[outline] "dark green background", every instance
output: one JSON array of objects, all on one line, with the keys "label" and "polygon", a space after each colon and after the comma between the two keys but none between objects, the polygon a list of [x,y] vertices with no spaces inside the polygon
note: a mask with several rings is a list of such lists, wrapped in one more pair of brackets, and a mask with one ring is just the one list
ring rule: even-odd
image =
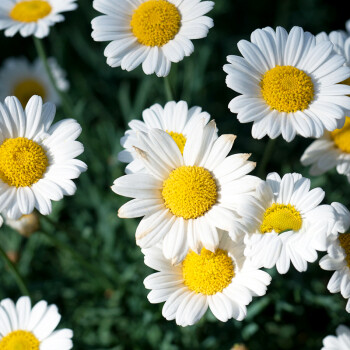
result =
[{"label": "dark green background", "polygon": [[[106,44],[92,41],[90,20],[99,14],[93,10],[90,1],[79,1],[79,10],[66,14],[66,21],[55,26],[43,43],[47,50],[67,72],[71,84],[70,97],[75,107],[70,116],[59,109],[56,118],[74,117],[83,125],[83,133],[80,139],[86,147],[82,158],[90,168],[76,181],[78,188],[76,195],[55,203],[52,218],[56,225],[42,219],[42,229],[68,245],[88,260],[99,272],[89,271],[65,249],[59,249],[40,232],[25,240],[9,228],[3,227],[0,232],[0,244],[7,250],[17,250],[21,256],[18,265],[26,280],[34,301],[42,299],[58,305],[63,317],[60,326],[74,329],[74,348],[87,350],[156,349],[166,350],[189,349],[229,349],[235,342],[245,342],[251,350],[298,349],[315,350],[321,348],[322,338],[333,333],[340,322],[350,326],[349,317],[345,310],[345,302],[339,294],[331,295],[325,287],[332,273],[321,270],[317,263],[310,265],[308,271],[301,274],[292,269],[282,276],[270,270],[273,280],[266,296],[254,300],[248,309],[248,316],[243,322],[231,321],[224,323],[217,321],[209,312],[196,326],[181,328],[161,317],[161,305],[150,305],[142,281],[152,271],[143,265],[143,257],[133,238],[137,220],[122,220],[117,217],[117,209],[127,200],[116,195],[109,189],[114,179],[123,174],[123,165],[118,162],[117,155],[121,149],[119,141],[131,119],[140,117],[142,110],[157,102],[162,104],[166,102],[163,80],[154,76],[145,76],[140,68],[130,73],[108,67],[102,52]],[[170,80],[178,100],[183,98],[191,105],[199,105],[216,119],[220,133],[233,133],[239,135],[232,152],[249,152],[258,165],[268,139],[253,140],[250,133],[252,124],[239,124],[226,106],[235,94],[225,86],[225,74],[222,69],[228,54],[237,54],[237,41],[248,37],[255,28],[280,25],[289,29],[296,24],[313,33],[342,29],[350,14],[343,11],[344,2],[314,0],[246,1],[217,0],[214,10],[210,13],[216,24],[206,39],[195,41],[195,52],[177,65],[172,65]],[[267,170],[283,174],[294,170],[307,176],[307,170],[300,165],[300,156],[310,141],[298,137],[290,144],[279,138]],[[320,186],[326,190],[326,202],[339,201],[349,206],[350,186],[344,177],[333,171],[326,175],[312,179],[313,186]],[[32,39],[24,39],[18,35],[9,39],[0,33],[0,63],[10,56],[24,56],[34,60],[36,54]],[[0,261],[0,298],[10,297],[16,299],[20,296],[16,285],[5,265]]]}]

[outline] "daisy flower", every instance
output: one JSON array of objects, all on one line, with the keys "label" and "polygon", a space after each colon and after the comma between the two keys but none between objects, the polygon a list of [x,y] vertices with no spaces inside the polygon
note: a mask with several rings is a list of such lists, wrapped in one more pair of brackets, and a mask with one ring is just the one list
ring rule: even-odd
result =
[{"label": "daisy flower", "polygon": [[1,0],[0,9],[0,30],[5,28],[5,36],[10,37],[14,36],[19,31],[22,37],[26,37],[33,35],[38,38],[46,37],[49,33],[49,27],[54,25],[55,23],[64,21],[64,16],[60,13],[77,9],[76,0]]},{"label": "daisy flower", "polygon": [[[339,123],[337,129],[331,132],[326,131],[320,139],[314,141],[305,151],[301,158],[301,162],[305,166],[311,165],[310,174],[315,176],[323,174],[333,168],[335,168],[339,174],[347,176],[349,183],[350,181],[350,115],[348,110],[344,125],[344,123]],[[316,38],[318,42],[329,40],[333,43],[335,51],[346,58],[345,66],[350,66],[350,38],[343,32],[340,31],[330,32],[329,36],[324,33],[320,33]],[[350,79],[346,79],[343,83],[344,84],[350,85]]]},{"label": "daisy flower", "polygon": [[252,301],[252,297],[264,295],[271,280],[270,275],[250,264],[243,255],[244,245],[242,238],[232,242],[226,233],[220,232],[220,239],[217,249],[212,251],[203,247],[199,253],[189,251],[182,263],[175,265],[163,255],[161,248],[155,247],[143,250],[145,257],[145,264],[159,272],[153,273],[144,280],[144,284],[147,289],[151,289],[148,298],[151,303],[158,303],[165,302],[162,311],[163,316],[168,320],[176,320],[177,325],[184,326],[192,325],[200,320],[209,307],[216,318],[225,323],[229,319],[243,320],[247,314],[246,306]]},{"label": "daisy flower", "polygon": [[72,341],[73,333],[70,329],[55,330],[60,321],[61,317],[56,306],[57,305],[48,305],[46,301],[40,301],[31,308],[31,302],[29,297],[21,297],[15,305],[11,299],[5,299],[0,302],[0,349],[7,350],[23,349],[34,350],[67,350],[72,349],[73,345]]},{"label": "daisy flower", "polygon": [[212,19],[204,15],[210,11],[214,5],[213,1],[185,0],[180,1],[174,0],[112,0],[108,1],[102,0],[94,0],[93,7],[104,15],[93,19],[92,24],[93,31],[92,36],[95,41],[111,41],[104,53],[107,58],[107,63],[112,67],[120,67],[125,70],[130,71],[142,64],[143,71],[147,74],[155,74],[160,77],[168,76],[172,62],[177,63],[187,56],[191,55],[194,50],[191,40],[203,38],[207,36],[209,29],[214,26]]},{"label": "daisy flower", "polygon": [[314,262],[317,258],[316,250],[325,251],[327,238],[334,226],[336,219],[334,209],[329,205],[319,205],[323,199],[325,194],[321,188],[310,189],[310,180],[296,173],[284,175],[282,179],[277,173],[269,173],[266,181],[258,186],[256,195],[260,200],[259,205],[255,207],[254,214],[259,221],[252,231],[245,237],[246,248],[244,254],[259,266],[269,268],[275,266],[280,274],[286,273],[290,267],[290,262],[300,272],[307,270],[307,262]]},{"label": "daisy flower", "polygon": [[201,108],[196,106],[189,109],[185,101],[176,102],[172,101],[166,104],[163,109],[158,103],[143,111],[143,121],[136,120],[132,120],[129,124],[130,129],[126,131],[125,135],[121,140],[121,145],[126,149],[118,154],[118,159],[123,162],[130,163],[126,168],[126,173],[133,173],[143,171],[144,167],[142,161],[137,159],[135,151],[133,147],[140,147],[137,135],[137,131],[142,131],[147,133],[150,129],[155,128],[166,131],[174,140],[178,146],[182,155],[188,135],[198,128],[203,128],[208,122],[211,116],[206,112],[202,112]]},{"label": "daisy flower", "polygon": [[74,119],[66,119],[52,125],[55,114],[55,106],[51,103],[43,104],[40,96],[32,96],[24,111],[17,97],[7,97],[4,104],[0,103],[0,211],[11,219],[19,219],[22,215],[29,214],[36,208],[42,215],[48,215],[51,211],[51,200],[60,200],[65,195],[74,195],[76,187],[72,180],[79,177],[80,173],[86,170],[86,164],[74,158],[83,153],[83,145],[75,140],[81,133],[81,126]]},{"label": "daisy flower", "polygon": [[272,28],[268,27],[263,29],[256,29],[251,36],[251,42],[242,39],[237,46],[244,57],[228,56],[228,64],[224,66],[224,70],[228,75],[226,79],[227,86],[242,95],[234,98],[229,105],[231,112],[238,113],[237,119],[242,123],[253,122],[252,133],[253,138],[260,139],[266,135],[273,139],[281,134],[284,139],[289,142],[298,134],[304,137],[321,137],[325,129],[331,131],[337,128],[338,124],[344,122],[345,112],[350,106],[350,87],[339,83],[350,77],[350,68],[343,66],[345,59],[334,52],[332,43],[328,41],[317,43],[314,36],[299,27],[293,27],[289,34],[282,28],[278,26],[275,32]]},{"label": "daisy flower", "polygon": [[202,244],[213,253],[219,244],[218,229],[231,230],[236,234],[242,233],[250,223],[250,208],[257,200],[251,195],[260,179],[245,175],[253,170],[256,164],[247,160],[250,154],[237,154],[226,157],[230,151],[236,137],[232,135],[224,135],[217,137],[215,121],[211,121],[205,128],[198,128],[188,137],[182,156],[179,148],[171,136],[163,130],[151,129],[147,134],[138,132],[139,141],[142,145],[142,149],[135,148],[139,158],[149,173],[139,173],[126,175],[115,180],[112,190],[117,194],[136,199],[127,203],[119,209],[118,216],[124,218],[143,217],[136,231],[136,243],[143,248],[152,247],[164,239],[163,246],[164,255],[175,262],[183,260],[189,248],[199,254]]},{"label": "daisy flower", "polygon": [[31,212],[33,213],[27,215],[23,215],[17,220],[13,220],[5,217],[5,221],[6,225],[10,227],[14,230],[18,232],[20,234],[25,237],[30,237],[31,234],[39,230],[40,226],[39,218],[37,214],[35,212]]},{"label": "daisy flower", "polygon": [[344,233],[349,229],[350,223],[350,213],[345,206],[339,203],[332,203],[332,205],[336,211],[339,218],[339,223],[335,226],[333,234],[329,237],[328,242],[327,254],[320,261],[320,265],[322,269],[330,271],[335,271],[332,276],[327,286],[328,290],[332,293],[336,293],[340,292],[343,297],[348,300],[346,307],[346,311],[350,313],[350,238],[350,233]]},{"label": "daisy flower", "polygon": [[[8,96],[16,96],[20,101],[24,108],[32,95],[40,95],[45,102],[49,101],[58,105],[61,103],[60,98],[52,85],[41,60],[37,58],[32,64],[25,58],[8,58],[3,64],[0,70],[0,80],[2,83],[0,86],[0,100],[2,101]],[[68,91],[69,84],[65,77],[66,77],[66,73],[61,69],[54,58],[49,58],[48,62],[59,89],[63,91]]]},{"label": "daisy flower", "polygon": [[321,350],[348,350],[350,347],[350,329],[347,327],[343,325],[339,325],[336,330],[336,336],[330,335],[323,339],[323,346]]}]

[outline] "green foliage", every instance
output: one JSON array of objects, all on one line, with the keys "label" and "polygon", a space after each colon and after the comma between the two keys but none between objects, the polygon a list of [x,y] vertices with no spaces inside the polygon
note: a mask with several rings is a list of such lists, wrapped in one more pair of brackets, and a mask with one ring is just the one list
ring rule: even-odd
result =
[{"label": "green foliage", "polygon": [[[339,294],[331,295],[325,287],[332,273],[320,270],[318,263],[310,264],[307,272],[300,274],[293,269],[282,276],[271,270],[273,280],[266,296],[254,300],[248,308],[248,316],[243,322],[231,321],[221,324],[210,312],[195,326],[182,328],[160,316],[162,305],[150,305],[142,281],[152,271],[143,264],[143,256],[135,243],[134,234],[137,224],[137,220],[122,220],[117,217],[117,210],[127,200],[114,194],[110,189],[114,179],[123,174],[124,166],[118,162],[117,155],[121,148],[119,141],[131,119],[140,118],[142,110],[157,102],[162,104],[166,102],[163,80],[154,76],[145,76],[140,68],[130,73],[108,67],[102,54],[106,44],[92,41],[90,20],[99,14],[92,9],[91,1],[81,0],[77,11],[66,14],[66,21],[55,26],[44,43],[47,50],[67,72],[71,83],[70,98],[75,108],[70,117],[58,109],[57,118],[74,117],[83,125],[81,140],[86,150],[81,158],[90,168],[76,182],[78,190],[75,195],[55,204],[51,220],[42,219],[42,230],[66,246],[58,248],[46,234],[38,232],[29,239],[23,238],[6,226],[0,230],[0,244],[6,251],[17,251],[20,255],[18,266],[26,281],[34,302],[43,299],[58,305],[63,317],[60,327],[73,328],[75,349],[94,350],[150,349],[169,350],[192,349],[230,349],[234,343],[245,343],[250,350],[267,349],[294,349],[315,350],[321,348],[322,339],[329,334],[334,334],[338,323],[347,323],[349,316],[345,311],[345,301]],[[192,56],[173,66],[169,77],[177,99],[186,99],[190,105],[200,105],[216,119],[220,133],[233,133],[239,135],[233,151],[253,153],[252,160],[260,162],[267,140],[253,140],[250,133],[251,124],[239,124],[227,107],[234,93],[225,86],[225,74],[222,69],[227,55],[237,53],[236,42],[249,36],[250,32],[259,27],[281,25],[289,28],[293,25],[300,25],[313,33],[342,29],[347,18],[334,2],[315,0],[277,1],[217,0],[215,8],[210,15],[215,19],[215,25],[206,39],[195,41],[195,51]],[[299,138],[288,144],[279,138],[267,170],[282,173],[294,171],[307,175],[307,170],[300,165],[299,158],[310,141]],[[326,189],[328,203],[338,200],[349,207],[350,188],[345,178],[333,172],[311,180],[313,185]],[[32,40],[19,37],[6,38],[0,33],[1,48],[0,63],[9,56],[25,56],[33,60],[36,54]],[[0,260],[0,298],[10,297],[16,299],[19,295],[18,289],[6,266]],[[76,258],[77,252],[89,263],[89,267]]]}]

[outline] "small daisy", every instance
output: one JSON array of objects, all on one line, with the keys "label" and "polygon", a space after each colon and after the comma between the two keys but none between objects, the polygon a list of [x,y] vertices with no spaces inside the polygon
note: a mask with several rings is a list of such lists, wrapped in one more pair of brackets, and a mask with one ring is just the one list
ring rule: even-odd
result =
[{"label": "small daisy", "polygon": [[132,120],[129,124],[131,130],[127,130],[124,137],[121,140],[121,145],[126,149],[118,154],[118,159],[123,162],[130,163],[126,168],[126,173],[134,173],[144,170],[143,162],[136,158],[136,153],[133,147],[141,148],[137,136],[137,131],[142,131],[147,133],[150,129],[155,128],[165,131],[174,139],[182,154],[188,135],[198,128],[203,128],[208,122],[211,116],[206,112],[202,112],[201,107],[193,107],[189,109],[187,103],[183,101],[177,102],[171,101],[166,104],[163,109],[158,103],[143,111],[142,117],[144,121]]},{"label": "small daisy", "polygon": [[74,195],[76,187],[72,180],[79,177],[80,173],[86,170],[86,164],[74,158],[83,153],[83,145],[75,140],[81,133],[81,126],[74,119],[66,119],[52,125],[55,114],[55,106],[51,103],[42,104],[42,99],[38,96],[32,96],[24,111],[17,97],[7,97],[4,104],[0,103],[0,211],[12,219],[19,219],[22,215],[29,214],[36,208],[42,215],[48,215],[51,211],[51,200],[60,200],[65,195]]},{"label": "small daisy", "polygon": [[321,350],[348,350],[350,347],[350,329],[347,327],[343,325],[339,325],[336,330],[336,334],[337,336],[330,335],[323,339],[323,346]]},{"label": "small daisy", "polygon": [[280,274],[286,273],[290,267],[291,262],[299,272],[307,270],[307,262],[314,262],[317,258],[316,250],[325,251],[327,238],[334,226],[336,219],[334,209],[329,205],[319,205],[323,199],[325,194],[321,188],[316,188],[310,191],[310,180],[296,173],[284,175],[282,179],[277,173],[270,173],[267,177],[266,183],[261,183],[257,189],[257,196],[261,201],[254,211],[258,222],[253,231],[248,234],[245,239],[246,244],[245,255],[259,266],[271,268],[275,265]]},{"label": "small daisy", "polygon": [[331,235],[328,240],[328,246],[327,253],[320,261],[320,265],[322,269],[330,271],[335,271],[330,280],[327,287],[331,293],[336,293],[340,292],[343,297],[348,300],[346,307],[346,311],[350,313],[350,238],[350,233],[344,233],[349,229],[350,223],[350,213],[345,206],[339,203],[332,203],[332,205],[335,209],[339,218],[339,222],[335,228],[335,234]]},{"label": "small daisy", "polygon": [[61,318],[56,305],[48,305],[46,301],[40,301],[31,308],[31,302],[29,297],[21,297],[15,305],[11,299],[5,299],[0,302],[0,350],[67,350],[72,349],[73,345],[72,340],[73,334],[72,330],[68,329],[55,330],[59,323]]},{"label": "small daisy", "polygon": [[30,214],[21,216],[18,220],[13,220],[5,217],[5,221],[6,225],[10,227],[16,231],[20,234],[25,237],[30,237],[31,234],[35,232],[40,228],[40,224],[38,215],[34,212]]},{"label": "small daisy", "polygon": [[60,13],[77,9],[76,0],[1,0],[0,9],[0,30],[5,28],[5,36],[10,37],[14,36],[19,31],[22,37],[26,37],[33,35],[38,38],[46,37],[49,33],[49,27],[54,25],[55,23],[64,21],[64,16]]},{"label": "small daisy", "polygon": [[135,199],[127,203],[119,209],[118,215],[123,218],[130,218],[144,216],[136,231],[136,240],[138,245],[144,248],[152,247],[164,239],[163,250],[166,258],[173,259],[174,263],[183,260],[189,248],[198,253],[203,245],[208,249],[214,252],[218,245],[219,241],[217,229],[230,230],[236,234],[243,233],[247,225],[251,224],[250,209],[257,200],[251,194],[261,180],[253,176],[245,175],[253,170],[256,164],[247,160],[250,154],[236,154],[227,157],[236,137],[232,135],[222,135],[218,139],[215,122],[211,121],[206,127],[197,128],[188,138],[182,156],[179,148],[171,136],[163,130],[152,129],[146,134],[138,131],[139,141],[142,145],[142,149],[135,148],[139,158],[149,173],[130,174],[116,179],[112,188],[115,193]]},{"label": "small daisy", "polygon": [[243,239],[232,241],[226,233],[220,232],[220,239],[217,250],[212,251],[203,247],[199,253],[189,251],[182,263],[174,265],[171,260],[165,258],[160,247],[155,247],[143,250],[145,257],[145,264],[158,271],[147,277],[144,282],[145,288],[153,290],[148,294],[148,298],[151,303],[158,303],[165,302],[162,311],[163,316],[168,320],[176,320],[177,325],[184,326],[192,325],[200,320],[209,307],[212,312],[220,321],[225,322],[229,319],[243,320],[247,314],[246,306],[252,301],[252,297],[264,295],[271,280],[270,275],[256,268],[247,261],[242,253],[244,249]]},{"label": "small daisy", "polygon": [[317,43],[314,36],[299,27],[293,27],[289,34],[282,28],[278,26],[275,32],[272,28],[268,27],[263,29],[256,29],[251,36],[251,42],[242,39],[237,46],[244,57],[228,56],[228,64],[223,67],[227,75],[226,82],[228,87],[241,94],[230,102],[229,107],[232,113],[238,113],[237,119],[243,123],[254,122],[251,135],[255,138],[260,139],[266,135],[273,139],[281,134],[284,139],[289,142],[298,134],[304,137],[321,137],[325,130],[334,131],[344,120],[346,109],[350,109],[350,97],[345,96],[350,93],[350,87],[339,83],[350,77],[350,68],[343,66],[345,59],[334,52],[332,43],[328,41]]},{"label": "small daisy", "polygon": [[[36,59],[32,65],[26,58],[8,58],[3,64],[0,70],[0,81],[2,82],[0,85],[0,100],[2,101],[8,96],[16,96],[20,101],[24,108],[32,95],[40,95],[45,102],[51,102],[59,105],[61,101],[59,97],[51,83],[41,59]],[[57,85],[60,90],[64,91],[68,90],[69,84],[65,77],[66,73],[60,68],[54,58],[50,58],[48,61]]]},{"label": "small daisy", "polygon": [[203,38],[207,36],[209,29],[214,26],[212,19],[204,15],[213,8],[215,2],[196,0],[112,0],[108,1],[102,0],[94,0],[93,7],[104,15],[93,19],[92,24],[93,31],[92,36],[95,41],[111,41],[104,53],[107,58],[107,63],[113,67],[120,67],[125,70],[130,71],[142,64],[143,71],[147,74],[155,74],[160,77],[168,76],[170,70],[171,62],[177,63],[187,56],[191,55],[194,50],[191,40]]}]

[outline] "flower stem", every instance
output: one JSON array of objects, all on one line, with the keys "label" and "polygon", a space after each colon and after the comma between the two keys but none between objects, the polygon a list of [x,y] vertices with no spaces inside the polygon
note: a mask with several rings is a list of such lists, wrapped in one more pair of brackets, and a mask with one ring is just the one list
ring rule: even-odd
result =
[{"label": "flower stem", "polygon": [[40,233],[46,236],[52,243],[52,244],[63,251],[67,251],[70,254],[83,266],[88,270],[95,275],[96,279],[100,280],[101,283],[107,288],[113,288],[112,284],[107,277],[102,275],[100,270],[93,265],[86,261],[83,256],[82,256],[78,253],[71,247],[67,244],[58,239],[53,235],[40,229]]},{"label": "flower stem", "polygon": [[265,178],[266,176],[266,169],[270,159],[272,155],[273,150],[277,139],[269,139],[269,140],[265,149],[260,165],[258,169],[257,176],[261,178]]},{"label": "flower stem", "polygon": [[56,92],[59,95],[65,112],[68,116],[73,115],[73,108],[71,103],[67,96],[63,91],[58,88],[57,84],[48,61],[47,54],[46,54],[44,46],[41,40],[33,36],[35,46],[37,53],[41,60],[44,65],[46,71],[50,80],[50,81]]},{"label": "flower stem", "polygon": [[174,99],[174,95],[171,86],[168,76],[167,76],[163,78],[165,79],[164,80],[165,94],[168,101],[173,101]]},{"label": "flower stem", "polygon": [[30,298],[30,294],[28,289],[23,279],[16,266],[9,258],[6,253],[2,248],[0,245],[0,255],[2,256],[4,260],[7,264],[21,292],[23,296],[29,296]]}]

